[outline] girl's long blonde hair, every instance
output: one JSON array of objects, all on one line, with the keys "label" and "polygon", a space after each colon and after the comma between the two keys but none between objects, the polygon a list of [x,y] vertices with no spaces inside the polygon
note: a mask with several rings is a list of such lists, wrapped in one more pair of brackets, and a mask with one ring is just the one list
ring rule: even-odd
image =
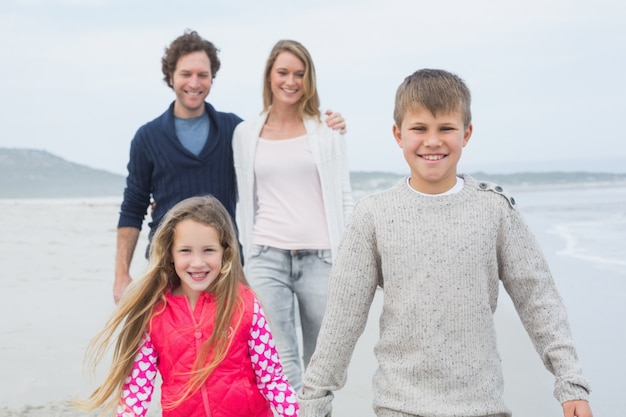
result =
[{"label": "girl's long blonde hair", "polygon": [[235,318],[239,326],[242,310],[238,287],[241,283],[247,286],[242,267],[237,237],[230,215],[219,201],[211,195],[186,199],[177,204],[166,214],[151,241],[148,271],[128,287],[119,304],[103,328],[89,343],[84,361],[91,365],[94,371],[114,341],[112,364],[103,383],[87,399],[73,401],[78,408],[88,411],[104,406],[101,416],[116,409],[120,401],[125,380],[131,372],[140,342],[149,326],[151,318],[163,308],[156,309],[157,305],[165,306],[167,290],[180,286],[180,279],[176,274],[173,261],[172,248],[175,228],[180,221],[188,219],[213,227],[218,233],[224,252],[220,274],[206,291],[215,294],[217,305],[214,332],[203,345],[192,368],[190,380],[181,398],[164,405],[164,408],[173,408],[183,402],[199,389],[215,368],[224,358],[230,345],[228,331]]}]

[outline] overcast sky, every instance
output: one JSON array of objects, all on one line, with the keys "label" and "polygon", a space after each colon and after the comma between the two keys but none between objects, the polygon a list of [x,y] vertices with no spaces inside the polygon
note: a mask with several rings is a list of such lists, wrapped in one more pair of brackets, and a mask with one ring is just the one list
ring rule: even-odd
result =
[{"label": "overcast sky", "polygon": [[352,170],[407,172],[402,155],[391,134],[393,103],[396,88],[407,75],[422,67],[447,69],[461,76],[472,90],[474,133],[462,157],[461,171],[513,172],[527,170],[582,170],[626,172],[626,0],[532,0],[496,1],[336,0],[332,1],[192,0],[2,0],[0,7],[0,147],[44,149],[73,162],[125,175],[130,141],[139,126],[162,113],[175,96],[162,80],[160,61],[165,47],[189,27],[218,46],[222,63],[208,100],[219,110],[236,113],[245,119],[257,116],[261,109],[262,68],[273,44],[284,37],[300,41],[309,49],[315,62],[322,107],[342,112],[348,123],[349,162]]}]

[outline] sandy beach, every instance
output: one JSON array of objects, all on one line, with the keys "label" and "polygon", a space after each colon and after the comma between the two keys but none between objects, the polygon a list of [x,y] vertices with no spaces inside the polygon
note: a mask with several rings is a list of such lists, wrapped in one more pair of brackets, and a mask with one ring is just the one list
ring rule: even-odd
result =
[{"label": "sandy beach", "polygon": [[[116,226],[119,200],[115,198],[92,199],[0,200],[0,265],[2,270],[0,300],[0,417],[70,417],[87,415],[68,406],[65,401],[75,395],[86,395],[92,387],[82,365],[83,354],[88,341],[102,325],[113,309],[112,290]],[[545,250],[567,306],[583,369],[593,385],[592,404],[596,416],[615,416],[626,386],[621,375],[626,369],[623,347],[626,338],[623,321],[626,316],[626,276],[596,269],[589,263],[559,255],[564,243],[557,235],[549,232],[552,220],[548,215],[531,211],[527,217]],[[507,297],[503,291],[496,317],[506,384],[505,399],[516,416],[561,416],[560,406],[552,396],[553,378],[544,368],[529,341]],[[371,406],[371,378],[376,366],[372,349],[377,338],[378,316],[383,296],[379,292],[371,309],[367,328],[359,343],[350,367],[347,386],[336,394],[334,416],[374,416]],[[144,229],[132,273],[137,277],[146,265],[143,260],[146,238]],[[149,416],[159,416],[158,399],[154,400]]]}]

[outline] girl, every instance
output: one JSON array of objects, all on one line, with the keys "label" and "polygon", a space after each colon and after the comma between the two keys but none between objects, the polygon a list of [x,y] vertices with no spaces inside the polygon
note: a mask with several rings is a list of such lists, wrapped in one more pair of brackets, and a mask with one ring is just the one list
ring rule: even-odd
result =
[{"label": "girl", "polygon": [[150,251],[150,263],[146,275],[130,286],[110,320],[89,346],[88,355],[95,367],[116,335],[113,362],[104,382],[89,398],[76,404],[82,409],[91,410],[104,405],[102,415],[117,408],[117,416],[145,416],[152,395],[157,368],[162,377],[161,400],[164,417],[249,416],[272,417],[272,407],[279,416],[296,416],[298,410],[294,391],[284,375],[264,313],[243,275],[237,239],[229,214],[218,200],[211,196],[189,198],[177,204],[168,212],[154,236]]},{"label": "girl", "polygon": [[264,108],[262,115],[256,120],[242,122],[234,132],[233,145],[239,200],[237,215],[246,264],[246,274],[267,312],[288,379],[296,390],[301,386],[302,369],[296,329],[295,297],[298,303],[303,342],[303,360],[306,367],[314,350],[326,303],[327,285],[332,256],[339,245],[340,236],[353,207],[344,136],[321,121],[314,65],[309,53],[303,45],[293,40],[282,40],[275,45],[266,63],[263,94]]}]

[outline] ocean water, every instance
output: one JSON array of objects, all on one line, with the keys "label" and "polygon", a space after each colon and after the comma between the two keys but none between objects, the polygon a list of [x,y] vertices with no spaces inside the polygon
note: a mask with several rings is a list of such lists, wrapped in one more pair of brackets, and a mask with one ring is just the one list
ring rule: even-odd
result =
[{"label": "ocean water", "polygon": [[[584,374],[592,384],[591,403],[595,415],[613,416],[621,415],[621,400],[626,389],[623,373],[626,369],[626,356],[623,352],[626,341],[626,183],[611,184],[599,183],[576,186],[551,187],[538,190],[531,188],[512,190],[521,211],[543,249],[562,297],[566,305],[575,343]],[[543,380],[544,388],[539,395],[543,396],[553,383],[553,377],[542,369],[537,372]],[[527,415],[522,408],[526,405],[516,403],[515,393],[510,393],[514,415]],[[507,305],[506,298],[500,297],[505,310],[513,311],[512,307]],[[516,371],[509,369],[509,379],[518,378]],[[530,361],[528,367],[542,367],[539,363]],[[519,391],[524,378],[520,378],[515,387]],[[508,363],[504,359],[505,371]]]},{"label": "ocean water", "polygon": [[[26,264],[26,273],[8,273],[0,276],[4,291],[0,301],[0,340],[0,366],[4,378],[0,378],[0,417],[74,415],[57,413],[53,408],[82,388],[84,381],[81,366],[86,342],[101,325],[112,309],[111,293],[116,226],[119,199],[0,199],[0,266],[6,271],[23,271]],[[626,366],[626,188],[625,182],[577,184],[505,186],[515,198],[523,215],[543,249],[567,308],[573,335],[583,371],[592,386],[591,403],[595,416],[622,416],[622,400],[626,387],[623,376]],[[533,348],[506,294],[502,291],[496,316],[500,350],[505,374],[505,400],[516,417],[562,415],[558,404],[552,396],[553,376],[547,372]],[[337,393],[336,406],[337,414],[371,416],[371,377],[376,367],[372,351],[378,336],[378,319],[382,296],[376,295],[366,329],[358,344],[349,372],[348,385]],[[58,404],[43,407],[40,414],[15,412],[28,404],[36,408],[43,404]],[[140,259],[145,243],[143,236],[136,263],[141,267]],[[363,193],[373,192],[373,188],[362,188]]]},{"label": "ocean water", "polygon": [[556,252],[560,256],[580,260],[600,270],[605,270],[621,276],[626,280],[626,185],[610,186],[602,184],[596,186],[588,186],[580,188],[551,189],[536,191],[519,191],[515,193],[519,206],[530,223],[538,214],[551,223],[547,232],[557,237],[562,243],[562,247]]},{"label": "ocean water", "polygon": [[[481,177],[478,173],[475,178],[500,183],[515,197],[519,207],[533,228],[545,231],[558,237],[563,246],[558,251],[558,255],[578,259],[595,266],[626,277],[626,183],[621,176],[613,181],[595,181],[592,174],[531,173]],[[394,185],[402,177],[398,175],[367,176],[363,174],[353,183],[354,195],[357,200],[365,195]],[[595,175],[599,179],[603,179],[600,173]],[[586,179],[591,181],[580,182]]]},{"label": "ocean water", "polygon": [[[626,385],[623,374],[626,369],[626,356],[623,349],[626,344],[626,185],[623,181],[578,183],[574,182],[550,183],[549,178],[540,178],[540,183],[501,183],[516,199],[519,209],[542,248],[567,309],[575,344],[584,375],[590,382],[592,390],[590,400],[595,416],[622,416],[622,400]],[[530,342],[510,300],[502,288],[495,317],[505,382],[505,401],[517,417],[563,415],[559,405],[552,395],[554,378],[545,368]],[[356,375],[366,383],[352,390],[359,393],[367,388],[369,372]],[[370,315],[370,322],[377,319],[377,313]],[[376,338],[376,328],[369,330]],[[363,395],[362,400],[367,404],[368,398]],[[373,415],[363,410],[362,415]]]}]

